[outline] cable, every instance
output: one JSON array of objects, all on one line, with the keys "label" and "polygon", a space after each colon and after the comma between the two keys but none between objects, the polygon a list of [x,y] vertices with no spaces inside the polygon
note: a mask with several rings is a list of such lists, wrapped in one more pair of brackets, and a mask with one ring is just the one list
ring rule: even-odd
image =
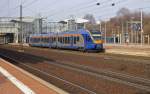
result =
[{"label": "cable", "polygon": [[[107,5],[105,3],[108,3],[108,1],[112,1],[112,0],[106,0],[106,1],[104,1],[101,3],[101,6],[102,8],[106,8],[103,5]],[[90,9],[90,7],[94,7],[95,8],[95,6],[97,7],[95,2],[95,6],[92,5],[92,6],[89,7],[90,6],[86,7],[87,8]],[[83,11],[83,9],[81,11],[78,10],[77,14],[79,12]],[[85,7],[84,8],[85,8]],[[98,8],[99,8],[99,7]],[[87,11],[87,10],[86,10]],[[70,13],[71,14],[71,13]]]},{"label": "cable", "polygon": [[31,2],[23,6],[23,8],[26,8],[34,4],[40,0],[32,0]]},{"label": "cable", "polygon": [[[97,7],[96,2],[95,1],[93,2],[93,0],[92,0],[92,5],[90,0],[90,4],[86,4],[86,6],[83,7],[78,7],[78,8],[74,9],[74,7],[71,8],[69,8],[69,11],[65,11],[65,12],[73,11],[71,13],[69,13],[70,15],[71,13],[74,12],[73,10],[78,11],[78,12],[84,9],[88,8],[88,9],[92,7]],[[102,2],[102,3],[99,4],[103,4],[109,1],[111,1],[111,0],[107,0]],[[56,14],[59,14],[63,12],[59,12],[52,15],[56,15]],[[81,5],[84,4],[83,3]],[[89,5],[87,6],[87,5]],[[89,3],[89,2],[88,2]]]},{"label": "cable", "polygon": [[[83,6],[83,5],[86,5],[87,6],[88,5],[89,6],[89,3],[91,4],[93,2],[93,0],[92,1],[84,2],[67,9],[67,11],[65,11],[65,12],[68,12],[74,10],[76,8],[78,9],[79,8],[79,9],[86,6]],[[63,11],[64,12],[64,10],[57,11],[55,14],[60,14]],[[81,8],[80,5],[82,5]],[[77,7],[77,6],[79,6]],[[95,1],[95,0],[94,0]],[[50,14],[51,15],[51,14]],[[49,15],[48,16],[49,16]]]}]

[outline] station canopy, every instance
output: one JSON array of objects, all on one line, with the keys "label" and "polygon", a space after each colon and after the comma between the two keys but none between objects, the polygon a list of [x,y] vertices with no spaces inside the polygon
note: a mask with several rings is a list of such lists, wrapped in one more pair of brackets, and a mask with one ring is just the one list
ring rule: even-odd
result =
[{"label": "station canopy", "polygon": [[[86,23],[90,21],[82,18],[76,18],[75,21],[77,23]],[[67,22],[72,19],[66,19],[63,21]]]},{"label": "station canopy", "polygon": [[[33,17],[23,17],[22,20],[22,22],[32,22],[36,19]],[[19,17],[14,19],[13,18],[12,22],[20,22],[20,18]]]}]

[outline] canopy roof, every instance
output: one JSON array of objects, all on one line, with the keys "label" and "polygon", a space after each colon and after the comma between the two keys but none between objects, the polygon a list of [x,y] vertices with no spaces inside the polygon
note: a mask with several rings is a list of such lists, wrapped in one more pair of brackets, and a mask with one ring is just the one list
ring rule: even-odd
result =
[{"label": "canopy roof", "polygon": [[[77,23],[86,23],[90,21],[82,18],[76,18],[75,21]],[[66,19],[63,21],[67,22],[72,19]]]}]

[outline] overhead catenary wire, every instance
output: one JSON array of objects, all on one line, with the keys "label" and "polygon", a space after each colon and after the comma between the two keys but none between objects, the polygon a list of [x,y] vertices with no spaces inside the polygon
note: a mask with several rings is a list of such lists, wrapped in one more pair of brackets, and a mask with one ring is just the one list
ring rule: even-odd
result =
[{"label": "overhead catenary wire", "polygon": [[[92,1],[94,0],[91,0],[87,2],[83,2],[79,4],[65,10],[65,9],[57,11],[57,12],[54,13],[56,14],[50,14],[46,16],[49,16],[59,14],[61,14],[62,12],[65,13],[63,12],[67,13],[66,12],[68,13],[77,9],[80,9],[84,7],[91,6],[91,2],[93,7],[93,2],[96,2],[94,1],[96,0]],[[81,6],[80,7],[80,5],[81,5]],[[78,7],[77,8],[77,6],[78,6]]]},{"label": "overhead catenary wire", "polygon": [[[108,0],[105,1],[104,0],[102,4],[101,2],[101,7],[96,7],[97,9],[101,8],[102,9],[111,7],[111,4],[115,3],[113,2],[108,2]],[[121,3],[119,0],[117,3],[116,1],[116,4]],[[52,16],[51,14],[51,17],[56,15],[57,14],[53,14]],[[91,7],[93,7],[95,8],[96,5],[92,6]],[[80,11],[77,12],[79,15]],[[90,6],[88,9],[91,9]],[[68,16],[72,14],[70,12],[70,14]],[[108,4],[105,4],[106,2]],[[103,6],[105,5],[106,7]],[[84,10],[80,10],[82,11]],[[111,0],[109,0],[109,1],[110,1]],[[96,4],[96,3],[95,2],[95,4]],[[86,11],[86,10],[85,9],[85,11]]]},{"label": "overhead catenary wire", "polygon": [[26,8],[34,4],[40,0],[32,0],[32,1],[24,5],[23,4],[23,8]]},{"label": "overhead catenary wire", "polygon": [[[94,2],[92,2],[92,4],[90,3],[90,4],[86,4],[86,6],[83,7],[79,7],[75,9],[69,8],[69,10],[66,11],[63,11],[63,13],[69,12],[69,15],[71,15],[73,11],[75,13],[74,11],[78,11],[79,12],[79,11],[82,11],[86,9],[90,9],[90,8],[97,7],[97,5],[96,4],[97,2],[94,1]],[[108,1],[112,1],[112,0],[107,0],[100,3],[102,7],[103,4],[107,3]],[[60,10],[58,13],[52,14],[47,16],[54,16],[54,15],[61,14],[62,13]],[[70,12],[69,11],[70,11]]]}]

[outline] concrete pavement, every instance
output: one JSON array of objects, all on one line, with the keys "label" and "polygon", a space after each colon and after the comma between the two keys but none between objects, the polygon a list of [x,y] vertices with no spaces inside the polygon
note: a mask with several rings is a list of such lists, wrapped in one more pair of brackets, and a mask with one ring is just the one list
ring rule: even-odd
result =
[{"label": "concrete pavement", "polygon": [[125,44],[104,44],[104,46],[106,49],[106,53],[121,54],[130,55],[141,56],[150,57],[150,45],[142,45],[138,44],[140,45],[136,44],[127,44],[129,45]]}]

